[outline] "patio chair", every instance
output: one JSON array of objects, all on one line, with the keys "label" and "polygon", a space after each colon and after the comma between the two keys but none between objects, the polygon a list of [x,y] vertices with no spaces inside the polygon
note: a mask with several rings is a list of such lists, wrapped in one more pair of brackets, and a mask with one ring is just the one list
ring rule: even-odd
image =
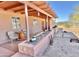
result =
[{"label": "patio chair", "polygon": [[13,31],[9,31],[8,33],[7,31],[7,35],[11,42],[11,44],[14,40],[18,39],[18,34]]}]

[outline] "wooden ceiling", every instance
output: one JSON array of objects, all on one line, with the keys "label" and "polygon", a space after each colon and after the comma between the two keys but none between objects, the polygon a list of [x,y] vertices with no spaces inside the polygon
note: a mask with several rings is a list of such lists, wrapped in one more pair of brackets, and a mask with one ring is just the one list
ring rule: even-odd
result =
[{"label": "wooden ceiling", "polygon": [[[0,1],[0,8],[1,8],[5,10],[10,10],[14,12],[18,12],[22,14],[26,13],[25,12],[25,8],[23,3],[16,1]],[[57,16],[56,15],[49,6],[46,2],[42,1],[32,1],[30,2],[29,0],[29,2],[34,4],[40,8],[41,9],[45,11],[51,15],[53,16]],[[33,9],[28,6],[28,9],[29,15],[35,15],[36,16],[38,12],[37,11]],[[43,14],[39,13],[42,15],[43,15]],[[46,15],[42,16],[44,17]]]},{"label": "wooden ceiling", "polygon": [[17,1],[0,1],[0,8],[4,9],[5,10],[10,10],[16,12],[24,11],[24,4],[20,3]]},{"label": "wooden ceiling", "polygon": [[32,1],[32,3],[33,3],[39,7],[41,9],[45,11],[51,15],[55,17],[57,17],[54,10],[52,10],[48,3],[44,1]]}]

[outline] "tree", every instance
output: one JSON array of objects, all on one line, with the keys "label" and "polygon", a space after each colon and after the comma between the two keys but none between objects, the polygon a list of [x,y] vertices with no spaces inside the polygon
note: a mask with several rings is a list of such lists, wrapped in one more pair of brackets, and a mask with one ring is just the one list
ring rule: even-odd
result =
[{"label": "tree", "polygon": [[71,26],[72,25],[68,22],[58,22],[57,24],[58,26],[62,26],[66,28],[70,28]]},{"label": "tree", "polygon": [[69,19],[70,24],[75,27],[79,27],[79,6],[75,6],[74,11],[74,12],[70,14]]}]

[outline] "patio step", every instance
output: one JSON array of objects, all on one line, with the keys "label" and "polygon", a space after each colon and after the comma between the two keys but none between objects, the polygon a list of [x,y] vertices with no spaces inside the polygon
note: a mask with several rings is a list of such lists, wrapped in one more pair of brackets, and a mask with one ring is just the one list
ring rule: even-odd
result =
[{"label": "patio step", "polygon": [[0,48],[0,57],[8,57],[14,54],[15,52],[12,51],[8,49],[1,47]]},{"label": "patio step", "polygon": [[10,57],[31,57],[29,56],[19,52],[16,53]]}]

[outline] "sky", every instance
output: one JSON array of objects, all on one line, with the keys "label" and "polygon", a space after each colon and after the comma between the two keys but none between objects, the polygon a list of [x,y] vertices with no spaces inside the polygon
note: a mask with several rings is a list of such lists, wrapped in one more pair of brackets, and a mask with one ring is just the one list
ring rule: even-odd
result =
[{"label": "sky", "polygon": [[74,12],[74,10],[75,6],[79,6],[79,1],[48,1],[48,3],[52,9],[53,10],[54,10],[58,17],[56,21],[57,22],[61,22],[70,20],[69,19],[69,15]]}]

